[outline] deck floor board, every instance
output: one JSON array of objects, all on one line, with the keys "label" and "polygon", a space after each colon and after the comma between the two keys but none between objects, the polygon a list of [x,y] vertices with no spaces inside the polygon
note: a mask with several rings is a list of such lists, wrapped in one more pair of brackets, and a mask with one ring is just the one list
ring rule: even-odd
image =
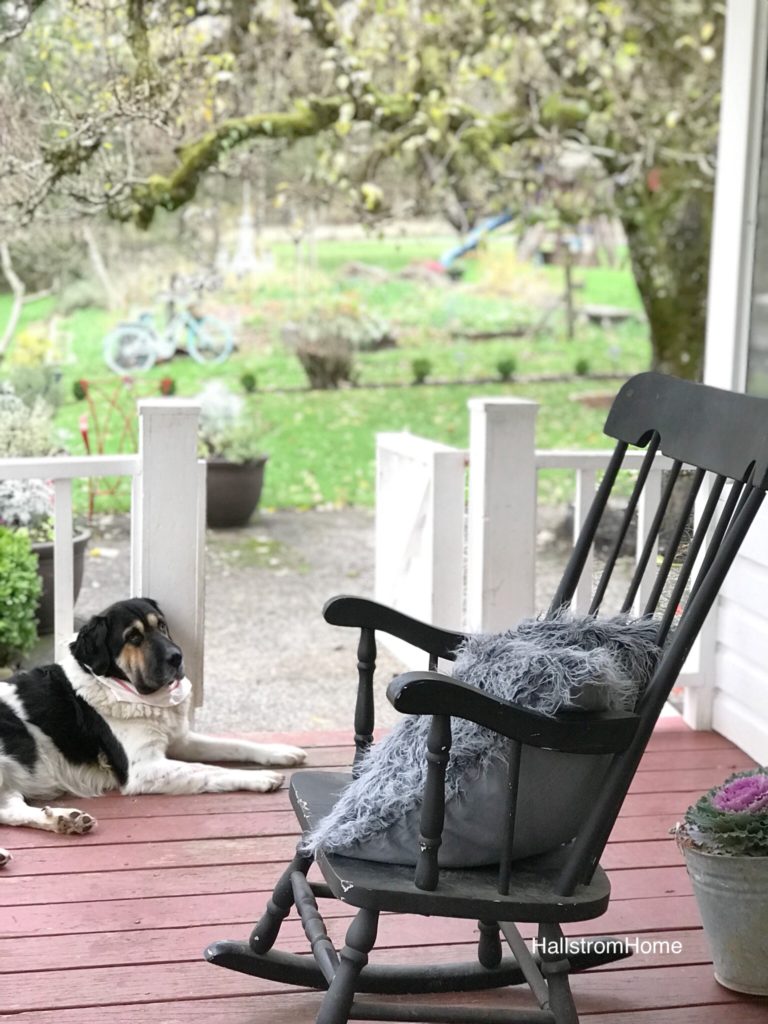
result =
[{"label": "deck floor board", "polygon": [[[31,830],[0,828],[0,844],[12,850],[15,858],[0,876],[0,1020],[23,1024],[209,1024],[313,1024],[320,997],[212,967],[201,958],[204,946],[219,938],[245,938],[296,842],[296,828],[285,791],[262,796],[242,793],[188,797],[110,797],[76,803],[98,816],[100,827],[88,837],[61,837]],[[677,721],[664,719],[652,739],[602,861],[611,876],[613,894],[609,910],[601,919],[565,928],[572,935],[618,934],[681,943],[682,953],[648,952],[572,979],[575,997],[584,1024],[768,1024],[768,1003],[725,990],[714,981],[709,953],[685,870],[668,830],[693,799],[732,770],[750,765],[744,754],[715,733],[692,733]],[[423,948],[423,959],[438,962],[474,957],[475,922],[455,922],[448,945],[444,922],[383,914],[376,956],[382,963],[413,959],[414,949]],[[350,744],[341,733],[318,733],[289,738],[310,748],[309,765],[328,769],[349,764]],[[438,999],[491,1007],[522,1005],[520,993],[507,990]],[[340,946],[352,912],[346,905],[327,906],[329,935]],[[302,953],[307,946],[299,922],[289,918],[281,936],[283,948]]]}]

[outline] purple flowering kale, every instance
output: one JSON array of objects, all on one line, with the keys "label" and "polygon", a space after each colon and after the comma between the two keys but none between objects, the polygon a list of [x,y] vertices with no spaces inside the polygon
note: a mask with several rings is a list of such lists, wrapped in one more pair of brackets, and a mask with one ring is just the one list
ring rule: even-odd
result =
[{"label": "purple flowering kale", "polygon": [[768,856],[768,769],[762,768],[748,772],[735,774],[700,798],[686,813],[684,823],[677,833],[683,841],[705,852],[725,855],[746,856]]},{"label": "purple flowering kale", "polygon": [[732,812],[756,812],[768,809],[768,773],[761,773],[757,775],[749,775],[737,777],[731,781],[722,785],[712,798],[712,804],[717,810]]}]

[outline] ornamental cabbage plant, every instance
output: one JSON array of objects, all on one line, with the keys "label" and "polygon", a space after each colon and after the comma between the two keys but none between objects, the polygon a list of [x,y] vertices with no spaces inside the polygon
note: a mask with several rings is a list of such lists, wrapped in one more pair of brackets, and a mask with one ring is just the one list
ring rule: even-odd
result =
[{"label": "ornamental cabbage plant", "polygon": [[687,810],[684,821],[676,830],[679,843],[704,852],[729,856],[768,856],[768,768],[764,767],[751,771],[734,774],[719,786],[712,789]]}]

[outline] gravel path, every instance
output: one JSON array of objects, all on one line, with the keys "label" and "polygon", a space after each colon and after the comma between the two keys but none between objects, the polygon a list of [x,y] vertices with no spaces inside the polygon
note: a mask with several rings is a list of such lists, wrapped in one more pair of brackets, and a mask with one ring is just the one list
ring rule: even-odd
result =
[{"label": "gravel path", "polygon": [[[212,731],[299,731],[311,729],[351,729],[357,681],[356,662],[357,630],[328,626],[320,613],[326,599],[341,592],[372,597],[374,552],[373,513],[367,509],[351,508],[325,511],[259,513],[248,528],[207,532],[204,703],[195,720],[200,728]],[[107,518],[95,525],[86,561],[84,584],[76,608],[76,624],[129,594],[128,517]],[[556,535],[563,512],[540,508],[537,574],[537,606],[544,609],[562,570],[566,550]],[[421,664],[404,666],[379,644],[376,695],[377,724],[391,724],[398,716],[383,696],[392,675]],[[37,664],[51,659],[52,641],[47,637],[29,660]]]}]

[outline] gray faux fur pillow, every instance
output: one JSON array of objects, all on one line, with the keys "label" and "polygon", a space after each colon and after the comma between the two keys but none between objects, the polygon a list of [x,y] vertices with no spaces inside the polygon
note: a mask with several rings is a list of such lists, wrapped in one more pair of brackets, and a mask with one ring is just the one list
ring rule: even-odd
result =
[{"label": "gray faux fur pillow", "polygon": [[[655,669],[660,652],[655,640],[657,625],[651,618],[632,619],[625,614],[603,619],[565,613],[546,619],[527,619],[504,633],[469,637],[457,652],[454,676],[494,696],[549,715],[570,710],[631,710]],[[408,716],[367,753],[360,774],[344,791],[332,810],[303,841],[304,851],[314,853],[319,849],[398,863],[413,863],[418,846],[418,811],[426,777],[426,745],[430,716]],[[471,722],[453,718],[452,723],[452,749],[446,776],[446,829],[460,837],[464,831],[481,832],[486,822],[478,820],[478,798],[482,803],[484,787],[496,794],[505,771],[506,738]],[[558,766],[556,779],[528,780],[538,792],[540,784],[550,788],[581,774],[600,784],[595,772],[597,758],[543,751],[524,749],[528,762],[541,764],[541,754]],[[444,847],[440,859],[455,866],[494,862],[493,851],[470,856],[463,848],[454,853]],[[561,829],[539,828],[547,850],[567,840],[572,826],[563,821]],[[539,805],[522,792],[516,829],[524,837],[527,823],[521,820],[521,809],[529,802],[533,813]],[[493,832],[499,812],[495,796],[492,807],[479,809]],[[414,853],[407,858],[395,855],[408,839]],[[396,851],[382,834],[388,830],[398,834]],[[515,855],[524,857],[541,850],[527,848]],[[464,799],[471,787],[473,799]]]}]

